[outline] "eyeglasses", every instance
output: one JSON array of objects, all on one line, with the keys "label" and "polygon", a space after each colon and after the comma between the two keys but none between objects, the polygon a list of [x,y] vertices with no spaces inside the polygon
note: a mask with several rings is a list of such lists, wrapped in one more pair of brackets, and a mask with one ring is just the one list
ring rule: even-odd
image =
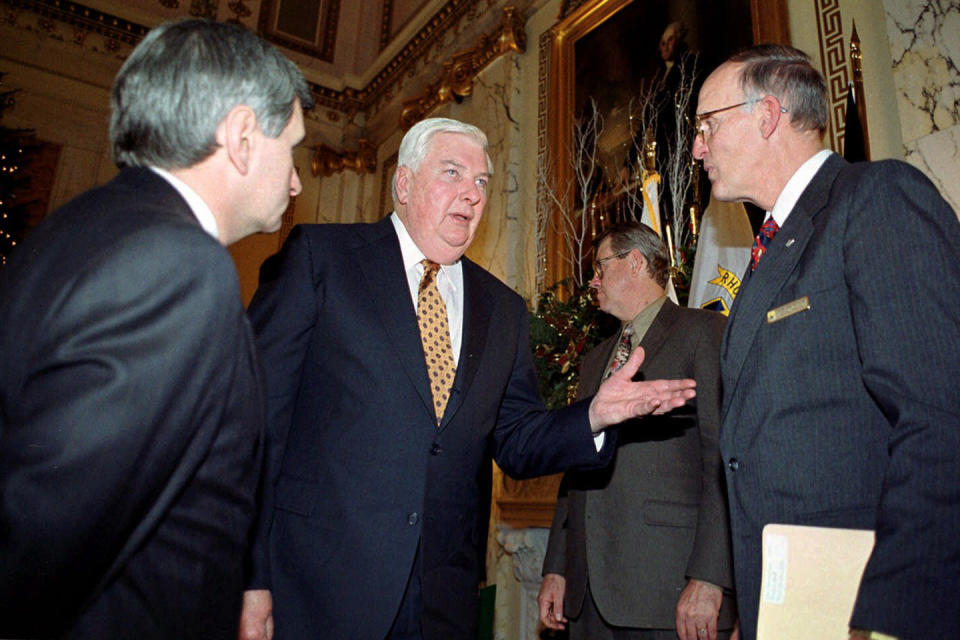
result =
[{"label": "eyeglasses", "polygon": [[[708,135],[712,137],[716,132],[716,126],[709,122],[711,118],[720,113],[761,101],[764,97],[758,97],[735,104],[695,115],[695,137],[705,139]],[[780,108],[780,113],[787,113],[787,108],[781,105]]]},{"label": "eyeglasses", "polygon": [[594,261],[593,266],[594,276],[599,279],[603,279],[604,264],[612,260],[622,258],[628,255],[633,250],[629,250],[600,259]]},{"label": "eyeglasses", "polygon": [[762,98],[756,98],[746,101],[695,115],[695,127],[696,137],[706,138],[709,133],[711,137],[714,133],[714,127],[708,121],[716,115],[723,112],[758,102]]}]

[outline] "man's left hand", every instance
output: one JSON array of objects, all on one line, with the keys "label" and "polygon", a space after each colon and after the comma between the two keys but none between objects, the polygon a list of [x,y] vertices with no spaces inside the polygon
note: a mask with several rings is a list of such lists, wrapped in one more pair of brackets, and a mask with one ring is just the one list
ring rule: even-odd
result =
[{"label": "man's left hand", "polygon": [[651,414],[660,415],[684,405],[696,395],[695,387],[697,383],[692,379],[658,380],[632,382],[631,379],[639,368],[644,358],[643,348],[637,347],[623,366],[601,384],[589,407],[589,413],[591,429],[595,433],[611,425],[618,424],[626,420]]},{"label": "man's left hand", "polygon": [[691,579],[681,594],[677,605],[676,616],[676,628],[680,640],[717,640],[717,621],[722,601],[722,589],[707,582]]}]

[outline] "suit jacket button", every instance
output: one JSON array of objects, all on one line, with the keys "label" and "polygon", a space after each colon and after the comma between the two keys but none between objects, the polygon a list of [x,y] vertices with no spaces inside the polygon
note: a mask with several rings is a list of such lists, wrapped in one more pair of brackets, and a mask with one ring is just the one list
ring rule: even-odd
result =
[{"label": "suit jacket button", "polygon": [[731,458],[728,463],[729,470],[736,471],[739,469],[739,462],[737,458]]},{"label": "suit jacket button", "polygon": [[413,525],[417,524],[419,517],[418,513],[414,512],[413,512],[409,514],[408,515],[408,524],[412,526]]},{"label": "suit jacket button", "polygon": [[431,449],[431,454],[435,456],[440,454],[442,452],[442,448],[437,444],[433,444],[432,448]]}]

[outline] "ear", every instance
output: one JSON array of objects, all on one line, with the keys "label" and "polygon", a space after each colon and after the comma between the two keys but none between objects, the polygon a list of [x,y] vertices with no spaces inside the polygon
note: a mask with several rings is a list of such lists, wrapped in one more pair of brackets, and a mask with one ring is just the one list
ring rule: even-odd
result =
[{"label": "ear", "polygon": [[764,138],[769,138],[778,127],[781,117],[784,113],[781,109],[780,101],[775,96],[767,95],[759,101],[755,108],[760,116],[760,123],[761,133]]},{"label": "ear", "polygon": [[237,105],[230,110],[217,129],[216,139],[219,146],[225,150],[231,163],[241,175],[247,175],[250,169],[252,155],[259,140],[255,134],[260,133],[253,110],[244,105]]},{"label": "ear", "polygon": [[395,172],[394,183],[398,204],[406,205],[408,201],[408,197],[411,186],[412,174],[408,166],[398,166]]},{"label": "ear", "polygon": [[646,258],[639,249],[633,249],[630,254],[631,266],[631,271],[634,275],[644,272],[646,267]]}]

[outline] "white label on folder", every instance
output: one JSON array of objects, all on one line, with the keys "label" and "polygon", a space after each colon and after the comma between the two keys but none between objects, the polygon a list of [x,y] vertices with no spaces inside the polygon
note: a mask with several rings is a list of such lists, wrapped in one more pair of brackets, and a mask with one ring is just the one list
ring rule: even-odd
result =
[{"label": "white label on folder", "polygon": [[788,570],[788,538],[784,535],[768,534],[764,539],[763,560],[764,564],[763,569],[762,601],[773,604],[784,604]]}]

